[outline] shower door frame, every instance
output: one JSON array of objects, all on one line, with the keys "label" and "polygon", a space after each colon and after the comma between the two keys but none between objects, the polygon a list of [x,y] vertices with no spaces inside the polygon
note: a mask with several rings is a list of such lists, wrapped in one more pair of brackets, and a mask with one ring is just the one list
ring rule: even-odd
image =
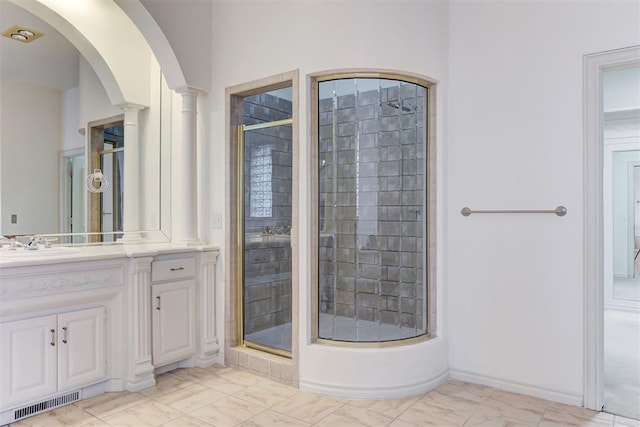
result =
[{"label": "shower door frame", "polygon": [[[245,261],[245,206],[246,202],[245,197],[245,132],[249,132],[253,130],[272,128],[283,126],[291,126],[293,131],[294,117],[287,119],[250,125],[243,124],[238,126],[237,145],[238,150],[236,168],[236,192],[237,208],[236,245],[237,251],[236,258],[238,261],[236,265],[237,269],[236,274],[238,286],[237,285],[236,308],[236,339],[239,344],[244,347],[270,353],[287,358],[292,358],[292,353],[283,349],[261,344],[245,339],[245,315],[244,311],[245,277],[244,271]],[[293,136],[292,138],[292,149],[293,147]],[[292,333],[291,341],[294,338]]]}]

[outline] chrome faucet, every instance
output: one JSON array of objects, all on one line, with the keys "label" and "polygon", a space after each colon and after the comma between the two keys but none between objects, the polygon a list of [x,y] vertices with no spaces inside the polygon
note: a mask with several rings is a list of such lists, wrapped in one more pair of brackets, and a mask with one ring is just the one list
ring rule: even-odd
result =
[{"label": "chrome faucet", "polygon": [[27,250],[39,250],[39,246],[40,238],[38,237],[32,236],[34,237],[31,237],[29,242],[28,243],[24,245],[24,249]]},{"label": "chrome faucet", "polygon": [[10,238],[4,236],[0,236],[0,247],[4,247],[6,245],[8,246],[8,250],[12,251],[24,246],[21,242],[14,237]]}]

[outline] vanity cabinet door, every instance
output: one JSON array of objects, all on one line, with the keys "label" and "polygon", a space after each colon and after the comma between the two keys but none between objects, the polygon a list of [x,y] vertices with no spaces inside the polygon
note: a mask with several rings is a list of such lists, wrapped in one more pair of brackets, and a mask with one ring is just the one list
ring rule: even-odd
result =
[{"label": "vanity cabinet door", "polygon": [[106,377],[106,323],[105,306],[89,309],[65,313],[58,315],[58,344],[59,348],[58,363],[58,387],[60,391],[97,382]]},{"label": "vanity cabinet door", "polygon": [[171,282],[152,285],[152,299],[153,303],[152,316],[152,364],[157,367],[165,365],[192,356],[196,350],[196,303],[195,299],[196,291],[196,280],[184,280],[186,281]]},{"label": "vanity cabinet door", "polygon": [[33,399],[57,392],[56,381],[57,371],[56,367],[57,349],[58,351],[56,315],[42,317],[0,324],[0,407],[6,407],[26,399]]}]

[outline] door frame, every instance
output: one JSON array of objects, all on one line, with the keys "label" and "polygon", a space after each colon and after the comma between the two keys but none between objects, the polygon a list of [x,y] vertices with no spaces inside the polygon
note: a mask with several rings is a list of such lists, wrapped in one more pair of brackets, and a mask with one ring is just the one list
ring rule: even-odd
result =
[{"label": "door frame", "polygon": [[61,196],[60,211],[60,230],[65,233],[67,233],[70,226],[70,219],[71,213],[68,203],[72,196],[69,186],[70,182],[68,173],[69,171],[69,162],[72,158],[85,155],[85,151],[84,147],[78,147],[80,148],[69,149],[60,152],[60,192]]},{"label": "door frame", "polygon": [[299,142],[299,70],[294,70],[225,88],[225,138],[227,142],[225,146],[226,171],[225,200],[225,217],[228,218],[225,228],[225,249],[226,253],[224,275],[225,311],[224,349],[223,360],[226,364],[246,369],[253,369],[257,374],[298,386],[299,322],[299,265],[300,261],[299,232],[299,180],[294,178],[292,192],[292,225],[291,234],[292,258],[292,346],[290,359],[244,347],[237,339],[238,315],[237,287],[239,280],[238,266],[242,265],[241,260],[237,259],[238,249],[238,192],[240,183],[237,174],[239,134],[238,127],[242,123],[243,113],[242,101],[244,97],[287,87],[292,87],[293,147],[293,177],[299,177],[301,153],[304,149]]},{"label": "door frame", "polygon": [[604,125],[602,76],[605,71],[627,67],[640,62],[640,45],[632,47],[585,55],[583,60],[584,140],[584,214],[584,248],[583,252],[584,280],[584,392],[583,406],[600,412],[604,405],[604,274],[603,163],[603,133]]}]

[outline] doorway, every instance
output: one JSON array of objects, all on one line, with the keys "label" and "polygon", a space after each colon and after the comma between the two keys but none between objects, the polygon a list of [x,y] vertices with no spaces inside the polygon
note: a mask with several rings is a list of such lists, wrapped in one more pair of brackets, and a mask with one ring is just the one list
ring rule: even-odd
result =
[{"label": "doorway", "polygon": [[291,359],[293,355],[294,322],[293,318],[294,282],[293,220],[294,198],[294,118],[293,85],[283,83],[250,90],[232,97],[237,122],[233,124],[235,136],[232,142],[235,147],[234,160],[235,226],[235,278],[233,282],[235,298],[235,344],[240,348],[246,348]]},{"label": "doorway", "polygon": [[109,184],[105,186],[105,190],[100,192],[93,192],[88,195],[88,231],[94,233],[90,240],[104,242],[113,242],[122,237],[123,225],[124,170],[124,116],[118,116],[104,120],[90,123],[89,158],[88,167],[89,171],[94,171],[99,169],[106,178]]},{"label": "doorway", "polygon": [[299,257],[298,234],[299,151],[297,122],[298,112],[299,72],[294,70],[227,88],[227,133],[229,137],[226,154],[228,161],[226,214],[230,219],[226,233],[227,247],[226,267],[229,274],[225,282],[226,294],[225,307],[228,314],[226,318],[225,363],[251,371],[274,380],[298,386],[298,261]]},{"label": "doorway", "polygon": [[638,184],[635,165],[640,163],[640,46],[585,56],[585,65],[585,286],[585,406],[591,409],[601,410],[626,417],[640,419],[640,272],[637,268],[636,230],[640,228],[636,212]]},{"label": "doorway", "polygon": [[84,238],[76,234],[86,232],[85,201],[85,160],[84,149],[66,151],[62,155],[62,161],[61,170],[63,171],[62,178],[61,224],[61,233],[70,235],[67,241],[59,242],[62,243],[82,243]]}]

